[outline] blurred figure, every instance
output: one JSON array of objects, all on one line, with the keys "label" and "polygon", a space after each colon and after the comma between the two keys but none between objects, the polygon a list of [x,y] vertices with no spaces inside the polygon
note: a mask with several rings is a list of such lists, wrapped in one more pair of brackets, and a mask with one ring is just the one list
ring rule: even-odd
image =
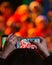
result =
[{"label": "blurred figure", "polygon": [[47,35],[48,34],[52,34],[52,30],[48,27],[48,21],[46,17],[47,16],[41,16],[43,15],[39,16],[38,16],[35,21],[36,27],[36,31],[35,36],[37,34],[39,36],[43,36],[43,37]]},{"label": "blurred figure", "polygon": [[49,28],[52,29],[52,9],[49,10],[51,11],[48,11],[47,15],[49,22]]},{"label": "blurred figure", "polygon": [[36,17],[39,15],[43,13],[43,9],[39,2],[35,1],[32,1],[29,6],[30,12],[31,10],[31,15],[32,21],[35,21]]},{"label": "blurred figure", "polygon": [[9,1],[4,1],[0,3],[0,11],[3,15],[6,21],[8,20],[8,19],[11,15],[13,11],[12,12],[12,7]]},{"label": "blurred figure", "polygon": [[47,34],[46,39],[47,44],[48,50],[52,55],[52,35],[48,35]]},{"label": "blurred figure", "polygon": [[0,16],[0,35],[1,37],[4,33],[5,29],[5,20],[3,16],[1,14]]},{"label": "blurred figure", "polygon": [[24,4],[23,4],[19,6],[15,12],[16,15],[17,13],[20,17],[20,21],[23,22],[29,17],[29,12],[28,5]]},{"label": "blurred figure", "polygon": [[36,27],[35,26],[33,22],[30,22],[28,26],[27,35],[28,38],[33,38],[34,36],[34,32]]},{"label": "blurred figure", "polygon": [[32,23],[30,24],[32,24],[31,28],[28,29],[28,37],[34,37],[34,33],[36,26],[36,24],[34,23],[37,16],[41,15],[43,11],[42,7],[39,2],[35,1],[33,1],[29,4],[30,14],[30,15]]},{"label": "blurred figure", "polygon": [[[34,23],[36,26],[34,29],[34,31],[31,35],[32,37],[39,36],[45,37],[47,34],[52,34],[52,30],[48,29],[48,21],[46,17],[47,16],[43,16],[41,15],[36,18]],[[30,33],[30,32],[29,31],[29,33]]]},{"label": "blurred figure", "polygon": [[29,36],[31,33],[28,35],[29,28],[30,29],[34,30],[34,25],[32,21],[30,20],[26,20],[23,25],[23,26],[20,31],[20,32],[22,36],[22,37],[27,38],[31,37]]},{"label": "blurred figure", "polygon": [[[52,9],[50,9],[47,14],[47,17],[49,22],[48,29],[51,30],[51,31],[52,32],[52,13]],[[52,33],[51,32],[51,35],[52,35]]]},{"label": "blurred figure", "polygon": [[50,9],[50,2],[49,1],[51,0],[34,0],[38,2],[42,5],[42,6],[44,10],[44,13],[42,14],[47,15],[47,13]]},{"label": "blurred figure", "polygon": [[50,22],[52,22],[52,10],[50,8],[50,12],[49,10],[47,14],[49,21]]},{"label": "blurred figure", "polygon": [[46,16],[41,15],[36,18],[34,23],[35,23],[37,28],[44,29],[46,28],[48,24],[48,20],[47,20]]},{"label": "blurred figure", "polygon": [[5,27],[4,26],[5,21],[4,17],[0,15],[0,30],[4,30]]},{"label": "blurred figure", "polygon": [[24,4],[23,4],[18,7],[13,15],[13,16],[10,17],[7,22],[7,26],[10,26],[14,23],[21,23],[25,21],[28,17],[28,6]]},{"label": "blurred figure", "polygon": [[52,30],[48,29],[48,21],[46,17],[41,15],[39,16],[35,19],[36,28],[35,35],[37,34],[37,36],[43,36],[43,37],[47,35],[48,34],[52,34]]},{"label": "blurred figure", "polygon": [[7,36],[8,35],[11,33],[12,33],[12,31],[11,27],[7,27],[4,32]]},{"label": "blurred figure", "polygon": [[[7,26],[10,27],[12,26],[17,27],[19,26],[20,27],[19,31],[15,31],[16,36],[17,35],[20,35],[24,37],[25,35],[26,37],[26,32],[28,31],[26,31],[28,26],[26,25],[28,25],[27,20],[29,17],[29,13],[28,6],[25,4],[23,4],[19,6],[16,10],[13,16],[10,18],[9,19],[7,22]],[[18,26],[18,24],[19,24],[19,25]],[[27,27],[26,28],[26,26],[27,26]],[[13,29],[14,31],[14,28]]]}]

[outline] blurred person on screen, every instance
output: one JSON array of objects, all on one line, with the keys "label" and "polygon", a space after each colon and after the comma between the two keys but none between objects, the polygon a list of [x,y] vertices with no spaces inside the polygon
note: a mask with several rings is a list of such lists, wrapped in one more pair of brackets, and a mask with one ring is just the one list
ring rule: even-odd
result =
[{"label": "blurred person on screen", "polygon": [[3,15],[5,19],[6,22],[10,16],[11,16],[13,11],[11,3],[8,1],[2,1],[0,4],[0,11]]}]

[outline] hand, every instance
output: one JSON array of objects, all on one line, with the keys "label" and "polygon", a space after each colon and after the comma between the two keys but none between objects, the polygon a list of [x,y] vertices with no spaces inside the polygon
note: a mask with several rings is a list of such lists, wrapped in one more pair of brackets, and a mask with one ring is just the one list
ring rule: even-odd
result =
[{"label": "hand", "polygon": [[35,43],[38,47],[44,54],[45,56],[49,56],[50,55],[47,48],[46,42],[44,38],[40,37],[40,38],[42,41],[43,42]]},{"label": "hand", "polygon": [[7,39],[8,42],[3,52],[2,53],[2,58],[6,59],[9,54],[14,50],[16,49],[15,45],[18,41],[18,40],[22,39],[20,37],[13,35],[13,33],[9,35]]},{"label": "hand", "polygon": [[12,33],[12,34],[9,35],[7,39],[8,42],[14,45],[23,38],[19,36],[17,36]]}]

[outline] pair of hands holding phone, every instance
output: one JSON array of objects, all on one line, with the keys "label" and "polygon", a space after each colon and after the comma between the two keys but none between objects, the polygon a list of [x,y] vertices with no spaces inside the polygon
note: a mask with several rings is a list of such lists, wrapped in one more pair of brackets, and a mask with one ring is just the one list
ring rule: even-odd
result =
[{"label": "pair of hands holding phone", "polygon": [[[12,51],[16,49],[16,47],[15,46],[18,41],[22,39],[22,37],[17,36],[13,35],[13,33],[9,35],[7,39],[8,43],[8,47],[6,44],[6,48],[4,52],[3,50],[2,58],[6,59],[6,58]],[[39,38],[43,41],[41,42],[36,43],[32,41],[30,41],[34,43],[34,49],[35,49],[39,48],[44,54],[46,57],[50,55],[47,48],[46,42],[44,38],[41,37]],[[25,43],[25,42],[24,41],[24,43]],[[38,46],[38,47],[37,48],[37,46]]]},{"label": "pair of hands holding phone", "polygon": [[[32,41],[35,45],[35,46],[34,46],[36,50],[38,48],[36,47],[37,45],[39,49],[47,56],[49,56],[48,49],[47,50],[46,40],[44,38],[40,37],[40,39],[43,41],[41,42],[36,43]],[[16,36],[12,34],[8,36],[8,38],[9,42],[15,46],[15,44],[16,44],[18,40],[17,36]],[[20,39],[20,38],[19,37],[19,39]],[[24,41],[24,43],[25,43],[25,42]]]}]

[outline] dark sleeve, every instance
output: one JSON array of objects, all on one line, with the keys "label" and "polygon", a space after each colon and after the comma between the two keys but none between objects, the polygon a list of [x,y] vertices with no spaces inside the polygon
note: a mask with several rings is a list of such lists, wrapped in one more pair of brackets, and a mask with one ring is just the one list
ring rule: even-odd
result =
[{"label": "dark sleeve", "polygon": [[43,62],[43,65],[52,65],[52,55],[48,56]]},{"label": "dark sleeve", "polygon": [[0,58],[0,65],[2,65],[2,64],[4,61],[4,59]]},{"label": "dark sleeve", "polygon": [[4,65],[43,65],[41,64],[42,60],[39,56],[39,55],[36,54],[33,50],[29,49],[16,49],[18,50],[14,50],[9,57],[5,60]]}]

